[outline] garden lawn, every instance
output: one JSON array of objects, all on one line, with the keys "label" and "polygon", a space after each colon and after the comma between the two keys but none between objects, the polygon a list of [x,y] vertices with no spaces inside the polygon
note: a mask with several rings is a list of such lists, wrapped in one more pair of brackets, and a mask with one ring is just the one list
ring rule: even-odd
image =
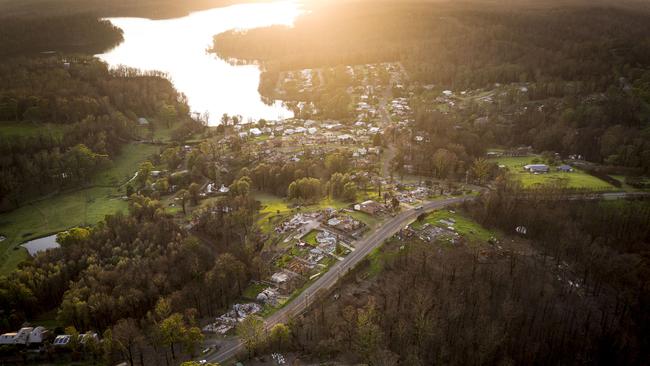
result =
[{"label": "garden lawn", "polygon": [[260,216],[258,220],[258,224],[263,232],[268,233],[273,229],[274,225],[278,223],[277,219],[286,217],[294,212],[311,212],[329,208],[339,209],[349,207],[351,204],[340,200],[325,198],[314,204],[306,205],[299,208],[293,208],[289,206],[290,202],[283,198],[270,194],[262,192],[254,192],[253,195],[256,200],[260,201],[261,205]]},{"label": "garden lawn", "polygon": [[97,175],[94,179],[92,184],[100,186],[118,186],[123,184],[130,180],[138,170],[141,163],[151,158],[152,155],[157,155],[160,147],[153,145],[138,143],[129,143],[123,147],[119,155],[113,158],[113,163],[111,167],[104,172]]},{"label": "garden lawn", "polygon": [[0,214],[0,234],[8,238],[0,244],[0,274],[6,274],[17,267],[20,262],[28,258],[26,250],[18,246],[26,241],[56,233],[77,226],[91,226],[103,220],[105,216],[113,214],[120,210],[127,211],[128,203],[121,199],[123,192],[118,191],[118,187],[122,185],[132,178],[141,163],[153,155],[158,153],[159,147],[152,145],[136,143],[131,143],[124,146],[120,154],[114,158],[112,167],[94,177],[90,185],[94,187],[59,194],[38,200],[7,213]]},{"label": "garden lawn", "polygon": [[355,219],[366,224],[371,229],[375,227],[382,221],[381,219],[374,216],[372,216],[362,212],[354,211],[355,212],[350,212],[349,215]]},{"label": "garden lawn", "polygon": [[292,211],[292,210],[288,205],[287,201],[280,197],[266,193],[260,192],[255,192],[253,195],[255,199],[261,202],[261,208],[260,213],[263,214],[270,214],[268,213],[277,214],[279,210],[279,214],[286,213]]},{"label": "garden lawn", "polygon": [[128,204],[120,198],[119,192],[112,188],[103,188],[97,187],[57,195],[53,197],[44,199],[19,208],[8,213],[0,214],[0,234],[8,238],[0,244],[0,274],[6,274],[15,269],[18,264],[28,257],[27,251],[18,245],[28,240],[56,233],[77,226],[93,225],[104,219],[108,215],[127,210]]},{"label": "garden lawn", "polygon": [[529,157],[514,157],[494,158],[489,160],[500,165],[505,165],[514,178],[518,180],[527,188],[539,185],[551,184],[562,179],[566,179],[568,188],[579,188],[597,191],[605,191],[616,190],[616,188],[610,184],[585,172],[575,168],[573,172],[557,172],[554,166],[550,166],[550,173],[542,174],[532,174],[523,170],[523,166],[533,163],[534,156]]},{"label": "garden lawn", "polygon": [[270,287],[268,285],[260,283],[255,283],[251,282],[247,288],[243,290],[242,297],[245,300],[251,301],[249,300],[255,301],[258,294],[268,287]]},{"label": "garden lawn", "polygon": [[499,236],[496,233],[486,229],[474,221],[463,216],[455,212],[453,213],[449,210],[443,209],[434,211],[427,215],[423,221],[416,221],[412,224],[414,228],[420,228],[426,223],[439,227],[448,227],[439,221],[452,219],[456,221],[453,226],[456,231],[470,242],[475,243],[486,243],[490,238]]},{"label": "garden lawn", "polygon": [[318,233],[318,231],[316,230],[311,230],[308,234],[303,237],[302,240],[309,245],[316,247],[318,244],[316,237]]}]

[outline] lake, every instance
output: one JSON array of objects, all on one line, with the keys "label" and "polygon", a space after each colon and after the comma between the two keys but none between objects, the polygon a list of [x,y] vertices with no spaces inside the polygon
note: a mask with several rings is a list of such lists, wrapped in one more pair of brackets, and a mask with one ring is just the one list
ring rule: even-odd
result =
[{"label": "lake", "polygon": [[58,248],[61,246],[56,242],[57,234],[48,236],[36,239],[29,241],[21,245],[22,247],[26,248],[30,256],[34,257],[37,253],[45,251],[49,249]]},{"label": "lake", "polygon": [[191,111],[201,113],[208,112],[211,125],[218,124],[223,114],[240,115],[246,120],[263,118],[272,120],[292,117],[293,113],[277,101],[271,105],[264,104],[258,91],[260,68],[255,65],[234,66],[206,51],[212,44],[214,35],[233,29],[243,30],[272,25],[291,25],[302,10],[297,1],[281,1],[276,2],[244,4],[196,12],[181,18],[158,20],[139,18],[107,18],[124,31],[124,42],[108,52],[97,56],[112,66],[123,65],[144,70],[157,70],[167,73],[177,89],[188,97]]}]

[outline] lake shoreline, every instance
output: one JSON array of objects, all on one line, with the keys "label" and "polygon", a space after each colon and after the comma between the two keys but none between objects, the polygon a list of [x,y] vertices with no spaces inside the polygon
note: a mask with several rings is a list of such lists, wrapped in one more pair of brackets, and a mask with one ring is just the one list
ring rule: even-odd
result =
[{"label": "lake shoreline", "polygon": [[297,1],[264,1],[243,3],[194,12],[185,17],[160,20],[133,17],[105,18],[123,31],[123,42],[108,52],[95,55],[111,67],[122,65],[147,71],[156,70],[167,74],[175,88],[187,96],[192,113],[206,115],[211,126],[218,125],[223,114],[231,116],[241,116],[242,121],[263,119],[272,120],[292,118],[294,113],[277,99],[268,105],[258,90],[262,71],[259,65],[235,65],[208,51],[212,46],[215,35],[234,29],[243,30],[275,25],[291,25],[302,12],[302,5]]}]

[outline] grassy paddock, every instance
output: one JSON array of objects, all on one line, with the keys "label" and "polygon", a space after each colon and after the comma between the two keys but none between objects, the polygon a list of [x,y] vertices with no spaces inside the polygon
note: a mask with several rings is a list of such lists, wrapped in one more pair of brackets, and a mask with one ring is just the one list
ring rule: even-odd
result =
[{"label": "grassy paddock", "polygon": [[545,185],[564,180],[567,182],[567,188],[578,188],[599,191],[616,190],[616,188],[610,184],[585,172],[575,168],[573,172],[557,172],[555,166],[550,166],[550,172],[545,174],[532,174],[523,170],[523,167],[528,164],[532,164],[535,157],[508,157],[489,159],[491,161],[500,165],[505,165],[514,178],[518,180],[527,188],[539,185]]},{"label": "grassy paddock", "polygon": [[134,173],[138,170],[140,163],[159,153],[159,147],[152,145],[135,143],[131,143],[124,146],[118,156],[113,159],[113,163],[111,167],[105,171],[97,175],[93,181],[93,185],[112,186],[122,185],[133,177]]},{"label": "grassy paddock", "polygon": [[113,214],[121,210],[125,212],[129,204],[121,199],[123,191],[118,191],[117,187],[124,184],[137,171],[139,164],[150,156],[158,152],[158,146],[132,143],[124,146],[120,155],[114,159],[112,167],[95,177],[92,183],[94,187],[60,194],[33,202],[8,213],[0,214],[0,234],[8,238],[0,244],[0,274],[5,274],[16,268],[18,264],[28,258],[27,251],[18,246],[23,242],[36,238],[56,233],[76,226],[93,225],[104,219],[106,215]]},{"label": "grassy paddock", "polygon": [[362,212],[355,211],[350,213],[349,213],[351,217],[361,222],[365,223],[368,227],[373,228],[379,224],[382,220],[380,218],[373,216],[367,214]]},{"label": "grassy paddock", "polygon": [[11,271],[22,261],[28,257],[26,250],[18,246],[25,241],[59,232],[76,226],[93,225],[104,219],[106,215],[113,214],[128,207],[127,203],[121,199],[119,192],[112,188],[91,188],[62,194],[32,203],[10,212],[0,215],[0,233],[8,238],[0,244],[0,274],[5,274]]},{"label": "grassy paddock", "polygon": [[293,212],[306,212],[315,211],[327,208],[341,209],[350,206],[350,203],[335,199],[324,198],[317,202],[318,203],[304,205],[299,208],[290,208],[291,202],[284,198],[262,192],[255,192],[253,195],[255,199],[261,202],[262,207],[259,213],[266,216],[272,215],[285,214]]},{"label": "grassy paddock", "polygon": [[318,244],[317,240],[316,239],[318,232],[317,230],[311,230],[309,233],[302,238],[304,242],[308,244],[309,245],[316,247]]},{"label": "grassy paddock", "polygon": [[413,223],[413,227],[420,228],[426,223],[439,227],[447,227],[439,220],[447,220],[451,219],[455,220],[454,229],[461,235],[471,243],[485,243],[492,237],[498,237],[496,233],[486,229],[474,221],[456,212],[452,213],[450,210],[445,209],[434,211],[427,215],[423,221],[417,221]]}]

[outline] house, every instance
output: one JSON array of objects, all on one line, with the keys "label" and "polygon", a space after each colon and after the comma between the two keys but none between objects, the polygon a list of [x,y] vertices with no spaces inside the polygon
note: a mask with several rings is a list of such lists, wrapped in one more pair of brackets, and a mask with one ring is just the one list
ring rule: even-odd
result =
[{"label": "house", "polygon": [[70,341],[71,337],[70,335],[57,335],[52,344],[55,346],[62,347],[64,347],[68,345]]},{"label": "house", "polygon": [[[66,347],[70,342],[73,336],[64,334],[56,336],[56,337],[52,343],[53,346],[58,347]],[[97,333],[89,332],[83,333],[78,335],[78,340],[80,344],[85,345],[88,341],[92,339],[97,342],[99,341],[99,337]]]},{"label": "house", "polygon": [[274,289],[272,288],[266,288],[261,292],[257,295],[256,300],[261,303],[265,304],[269,304],[273,306],[277,305],[278,292]]},{"label": "house", "polygon": [[354,137],[348,134],[342,134],[344,135],[340,135],[337,137],[339,142],[342,143],[353,143],[354,141]]},{"label": "house", "polygon": [[138,123],[140,126],[144,126],[149,125],[149,121],[145,118],[141,118],[143,117],[139,118],[138,119]]},{"label": "house", "polygon": [[547,173],[549,172],[549,168],[547,165],[543,164],[531,164],[524,166],[524,170],[525,170],[531,173]]},{"label": "house", "polygon": [[226,187],[226,186],[222,184],[219,190],[219,192],[224,194],[229,192],[229,187]]},{"label": "house", "polygon": [[290,291],[292,287],[292,283],[291,279],[287,273],[283,272],[277,272],[272,275],[271,280],[275,285],[280,290],[285,293]]},{"label": "house", "polygon": [[278,285],[282,285],[287,283],[289,279],[289,277],[286,273],[282,272],[277,272],[273,274],[271,278],[271,281]]},{"label": "house", "polygon": [[327,223],[330,226],[336,226],[340,224],[341,222],[342,221],[335,217],[328,220]]},{"label": "house", "polygon": [[366,213],[372,215],[374,215],[382,211],[383,211],[383,207],[381,204],[371,200],[370,200],[363,202],[354,206],[354,210]]},{"label": "house", "polygon": [[47,338],[48,334],[48,330],[41,326],[37,326],[30,332],[28,340],[28,344],[41,344]]},{"label": "house", "polygon": [[258,136],[262,135],[262,131],[258,128],[251,128],[249,131],[250,135],[257,137]]},{"label": "house", "polygon": [[28,327],[24,327],[17,332],[7,333],[0,335],[0,345],[20,344],[25,345],[28,343],[29,337],[34,328]]},{"label": "house", "polygon": [[572,172],[573,170],[574,169],[570,166],[565,164],[557,167],[557,171],[562,172]]}]

